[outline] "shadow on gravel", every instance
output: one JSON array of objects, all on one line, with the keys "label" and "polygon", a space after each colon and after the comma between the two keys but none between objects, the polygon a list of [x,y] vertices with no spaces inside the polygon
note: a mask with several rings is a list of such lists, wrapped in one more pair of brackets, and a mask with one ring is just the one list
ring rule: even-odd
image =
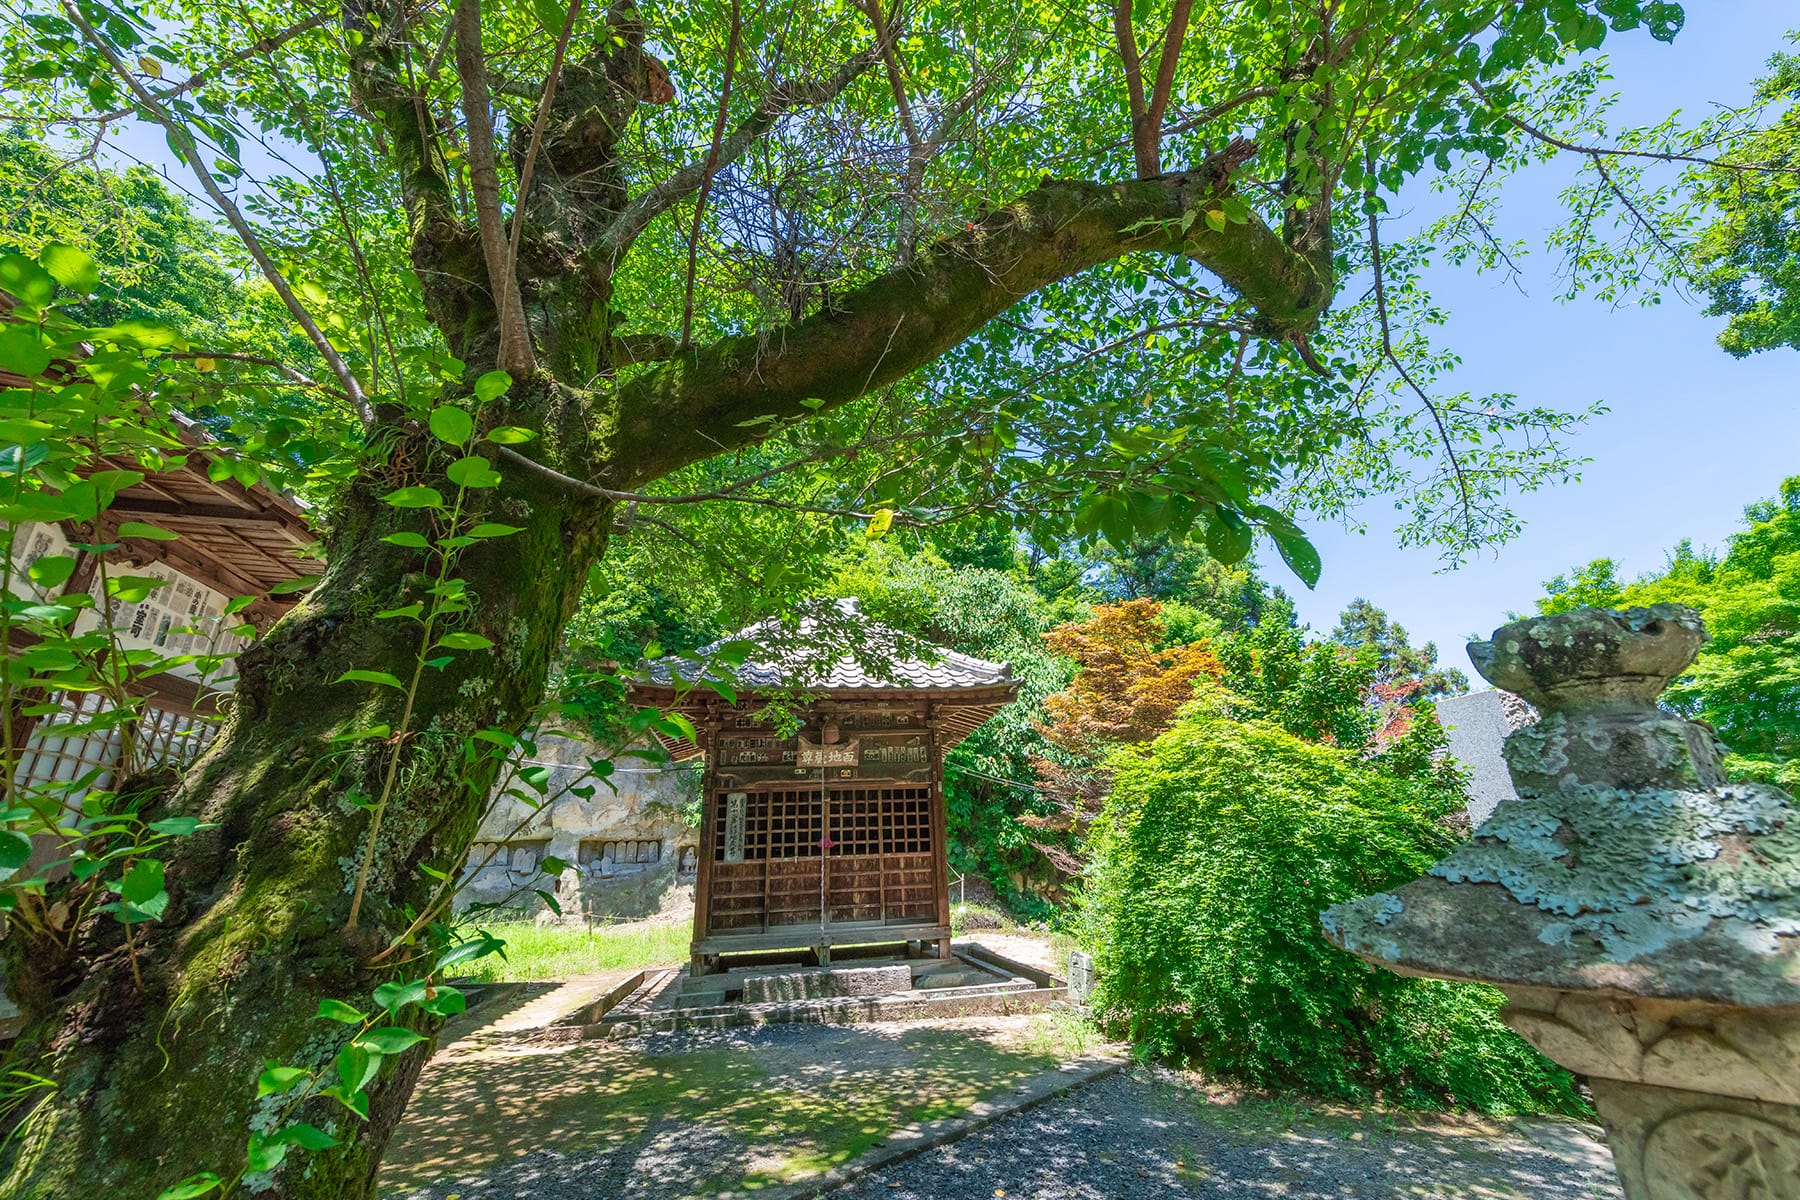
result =
[{"label": "shadow on gravel", "polygon": [[954,1144],[863,1178],[829,1195],[832,1200],[1131,1200],[1184,1200],[1195,1197],[1278,1197],[1289,1200],[1619,1200],[1610,1158],[1595,1129],[1558,1119],[1494,1121],[1435,1116],[1320,1113],[1293,1105],[1221,1101],[1170,1072],[1133,1069],[1005,1119]]}]

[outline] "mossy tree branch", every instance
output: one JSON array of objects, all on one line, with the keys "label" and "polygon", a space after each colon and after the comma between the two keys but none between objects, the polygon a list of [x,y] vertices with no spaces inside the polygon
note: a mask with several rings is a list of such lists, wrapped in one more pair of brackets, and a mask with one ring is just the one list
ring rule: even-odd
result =
[{"label": "mossy tree branch", "polygon": [[1333,296],[1328,264],[1294,246],[1256,218],[1215,228],[1204,219],[1232,189],[1232,172],[1254,149],[1240,141],[1193,171],[1116,184],[1053,180],[920,254],[914,262],[871,280],[836,304],[794,325],[767,333],[730,337],[679,355],[621,386],[615,422],[599,433],[593,461],[612,465],[601,482],[614,489],[636,487],[695,461],[763,439],[778,422],[841,405],[919,369],[947,352],[1034,290],[1137,250],[1185,255],[1209,269],[1256,309],[1262,336],[1304,340]]}]

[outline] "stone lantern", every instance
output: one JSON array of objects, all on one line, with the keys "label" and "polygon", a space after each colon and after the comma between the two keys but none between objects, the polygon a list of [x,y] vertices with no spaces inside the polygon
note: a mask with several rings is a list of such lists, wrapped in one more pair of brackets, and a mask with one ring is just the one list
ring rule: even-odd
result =
[{"label": "stone lantern", "polygon": [[1628,1200],[1800,1200],[1800,806],[1779,788],[1724,782],[1719,744],[1710,730],[1657,707],[1664,685],[1688,666],[1707,635],[1696,613],[1682,606],[1659,605],[1615,612],[1593,609],[1519,621],[1470,646],[1471,660],[1486,679],[1535,703],[1544,717],[1507,738],[1505,755],[1518,795],[1501,803],[1470,841],[1411,884],[1336,906],[1322,917],[1328,938],[1371,963],[1402,974],[1493,983],[1507,996],[1504,1020],[1550,1058],[1588,1078]]}]

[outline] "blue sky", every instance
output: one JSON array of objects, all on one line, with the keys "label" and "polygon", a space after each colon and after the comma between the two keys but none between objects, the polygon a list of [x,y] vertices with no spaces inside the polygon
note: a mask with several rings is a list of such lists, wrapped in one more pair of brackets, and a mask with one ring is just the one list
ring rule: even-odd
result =
[{"label": "blue sky", "polygon": [[[1610,407],[1569,441],[1574,454],[1591,459],[1580,481],[1517,499],[1526,527],[1521,537],[1473,562],[1444,573],[1432,550],[1400,550],[1390,501],[1375,499],[1360,514],[1369,531],[1362,535],[1315,525],[1310,531],[1325,565],[1317,590],[1307,593],[1276,563],[1268,574],[1294,592],[1302,618],[1327,631],[1346,602],[1361,595],[1382,607],[1418,641],[1436,640],[1444,661],[1470,672],[1463,644],[1472,632],[1486,637],[1512,610],[1529,613],[1545,579],[1596,557],[1614,557],[1627,577],[1657,568],[1680,538],[1718,547],[1738,525],[1744,505],[1774,493],[1781,479],[1800,470],[1800,353],[1773,351],[1741,361],[1724,354],[1714,340],[1723,321],[1702,316],[1700,304],[1672,295],[1658,307],[1617,309],[1592,301],[1557,302],[1553,256],[1540,252],[1527,265],[1522,293],[1503,277],[1444,267],[1428,277],[1434,293],[1453,316],[1440,341],[1464,359],[1450,382],[1456,391],[1518,393],[1522,402],[1579,408],[1598,399]],[[1698,115],[1713,103],[1742,103],[1766,60],[1800,19],[1794,0],[1702,0],[1687,4],[1687,26],[1671,46],[1637,35],[1615,35],[1606,46],[1621,99],[1614,121],[1652,121],[1676,108]],[[1535,238],[1562,222],[1556,191],[1567,170],[1554,166],[1525,175],[1506,188],[1506,228],[1514,236]]]}]

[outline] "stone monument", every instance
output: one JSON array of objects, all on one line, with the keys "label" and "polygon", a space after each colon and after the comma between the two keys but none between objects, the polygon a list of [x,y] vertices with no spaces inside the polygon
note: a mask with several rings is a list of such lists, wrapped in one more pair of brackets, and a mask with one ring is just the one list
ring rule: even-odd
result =
[{"label": "stone monument", "polygon": [[1496,984],[1509,999],[1503,1018],[1547,1056],[1588,1078],[1628,1200],[1800,1200],[1800,805],[1778,788],[1724,781],[1720,747],[1711,730],[1657,706],[1663,687],[1690,664],[1706,636],[1697,614],[1679,605],[1613,611],[1591,609],[1515,622],[1469,648],[1472,661],[1489,682],[1525,697],[1545,715],[1507,738],[1505,754],[1518,797],[1503,800],[1471,840],[1412,884],[1333,907],[1322,917],[1328,938],[1373,964],[1404,974]]}]

